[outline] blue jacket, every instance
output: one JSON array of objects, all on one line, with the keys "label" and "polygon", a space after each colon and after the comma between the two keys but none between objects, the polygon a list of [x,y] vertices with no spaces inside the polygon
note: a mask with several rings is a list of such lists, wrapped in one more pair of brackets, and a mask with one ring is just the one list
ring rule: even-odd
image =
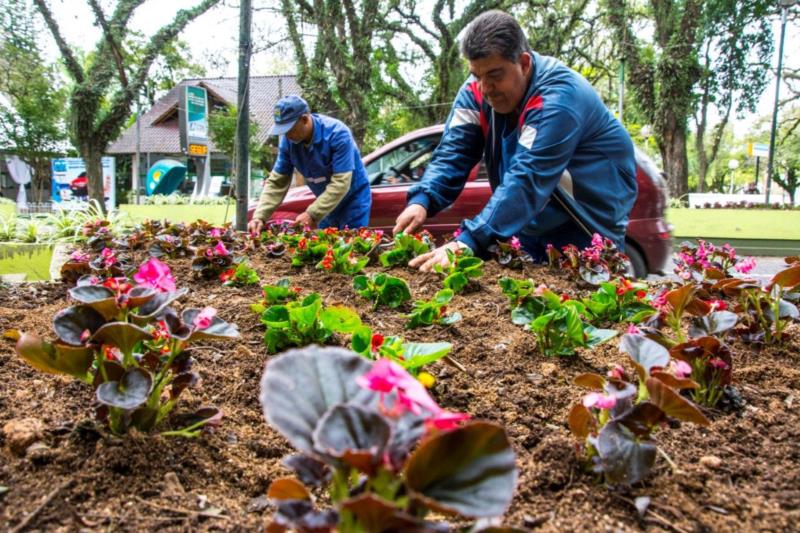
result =
[{"label": "blue jacket", "polygon": [[554,58],[532,53],[534,69],[518,115],[503,115],[495,112],[482,97],[478,83],[471,78],[461,87],[449,115],[443,136],[420,183],[409,189],[408,204],[421,204],[431,217],[454,202],[462,190],[472,168],[484,157],[493,193],[485,208],[473,219],[464,221],[459,239],[477,252],[482,252],[495,241],[525,234],[545,236],[556,226],[554,211],[573,218],[588,234],[596,232],[609,238],[622,250],[629,214],[637,195],[633,144],[623,126],[612,116],[592,87],[584,78]]}]

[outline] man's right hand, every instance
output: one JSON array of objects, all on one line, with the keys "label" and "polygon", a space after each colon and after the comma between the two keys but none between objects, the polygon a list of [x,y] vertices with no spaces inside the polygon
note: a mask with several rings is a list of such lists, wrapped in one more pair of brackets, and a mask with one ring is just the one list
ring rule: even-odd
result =
[{"label": "man's right hand", "polygon": [[264,222],[262,219],[254,218],[248,223],[247,227],[251,236],[255,237],[259,236],[264,226]]},{"label": "man's right hand", "polygon": [[421,228],[427,217],[427,211],[422,205],[416,204],[411,204],[398,216],[395,227],[393,229],[393,236],[400,232],[411,233],[415,232]]}]

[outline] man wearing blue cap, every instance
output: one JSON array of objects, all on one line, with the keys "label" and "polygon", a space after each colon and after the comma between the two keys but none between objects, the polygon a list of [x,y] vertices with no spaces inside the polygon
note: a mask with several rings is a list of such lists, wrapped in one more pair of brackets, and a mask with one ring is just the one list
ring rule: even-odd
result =
[{"label": "man wearing blue cap", "polygon": [[275,106],[274,125],[270,134],[280,136],[278,156],[248,228],[252,234],[259,234],[265,222],[282,202],[290,186],[293,172],[299,173],[317,198],[305,211],[296,217],[296,222],[313,227],[345,227],[356,228],[368,226],[371,203],[371,194],[366,172],[358,149],[348,127],[340,121],[324,115],[310,113],[308,104],[300,96],[290,95],[281,99]]}]

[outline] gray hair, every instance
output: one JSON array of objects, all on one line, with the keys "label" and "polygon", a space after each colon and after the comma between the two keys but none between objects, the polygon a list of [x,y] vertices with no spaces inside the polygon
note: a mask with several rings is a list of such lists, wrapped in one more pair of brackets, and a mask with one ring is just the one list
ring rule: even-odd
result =
[{"label": "gray hair", "polygon": [[507,13],[497,10],[492,10],[484,13],[475,18],[468,26],[464,37],[461,43],[461,52],[469,61],[483,58],[497,54],[512,62],[517,63],[521,54],[525,52],[530,52],[530,47],[523,31],[516,19]]}]

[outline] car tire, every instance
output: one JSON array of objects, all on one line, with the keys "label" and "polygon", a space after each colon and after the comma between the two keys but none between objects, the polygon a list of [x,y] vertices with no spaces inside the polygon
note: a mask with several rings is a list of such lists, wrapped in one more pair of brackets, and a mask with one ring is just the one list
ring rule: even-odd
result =
[{"label": "car tire", "polygon": [[647,277],[648,273],[645,261],[640,251],[631,243],[626,243],[625,253],[628,257],[630,261],[629,270],[629,275],[639,279],[643,279]]}]

